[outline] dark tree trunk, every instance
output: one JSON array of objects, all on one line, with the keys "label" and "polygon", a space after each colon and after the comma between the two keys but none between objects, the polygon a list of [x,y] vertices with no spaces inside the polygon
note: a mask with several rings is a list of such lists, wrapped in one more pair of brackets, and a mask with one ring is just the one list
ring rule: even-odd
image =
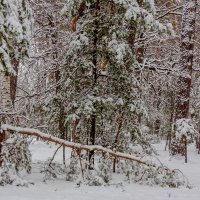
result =
[{"label": "dark tree trunk", "polygon": [[[190,99],[191,83],[192,70],[194,53],[194,46],[195,26],[196,14],[197,0],[186,0],[184,4],[184,10],[182,22],[181,39],[180,55],[179,70],[179,74],[177,84],[176,98],[175,107],[175,122],[176,122],[181,119],[188,118],[190,117],[189,114]],[[173,155],[177,154],[181,154],[185,156],[185,162],[187,162],[187,146],[186,148],[187,143],[186,139],[186,135],[182,135],[182,138],[177,139],[175,133],[175,138],[173,138],[173,141],[171,145],[171,154]]]},{"label": "dark tree trunk", "polygon": [[16,73],[16,75],[12,75],[10,78],[10,95],[13,108],[14,108],[15,99],[16,97],[17,83],[18,71],[19,65],[19,61],[15,59],[13,59],[13,67]]},{"label": "dark tree trunk", "polygon": [[[140,44],[139,48],[137,48],[136,54],[138,63],[142,65],[144,61],[144,57],[145,49],[144,42],[143,40]],[[141,41],[143,38],[143,32],[140,36]]]},{"label": "dark tree trunk", "polygon": [[[113,147],[116,152],[116,148],[119,141],[121,129],[122,129],[123,121],[123,114],[122,117],[121,115],[117,121],[117,132],[115,138],[115,139]],[[115,174],[116,166],[116,162],[117,162],[116,158],[114,158],[113,165],[113,171]]]},{"label": "dark tree trunk", "polygon": [[175,120],[176,120],[189,117],[189,103],[190,99],[191,83],[192,68],[193,62],[194,52],[193,54],[194,48],[194,44],[195,26],[196,12],[197,0],[186,0],[184,6],[184,10],[182,23],[181,42],[181,54],[179,66],[180,66],[180,73],[178,78],[177,87],[177,95],[175,111]]},{"label": "dark tree trunk", "polygon": [[5,139],[5,131],[3,130],[1,130],[1,125],[5,123],[5,117],[0,115],[0,168],[2,165],[2,157],[1,153],[2,155],[2,150],[3,144],[2,144]]},{"label": "dark tree trunk", "polygon": [[[93,77],[94,87],[97,83],[97,77],[98,79],[97,72],[97,51],[98,33],[98,29],[99,23],[97,18],[100,10],[100,0],[98,0],[96,1],[95,10],[96,10],[95,15],[94,17],[96,18],[95,25],[94,35],[93,48],[93,66],[94,64],[93,71]],[[95,144],[96,130],[96,114],[94,113],[91,117],[91,122],[90,139],[90,144],[93,145]],[[93,168],[94,160],[94,151],[90,151],[89,156],[89,161],[91,165],[90,166],[91,170]],[[96,95],[94,92],[94,96]],[[95,105],[94,106],[95,108]]]}]

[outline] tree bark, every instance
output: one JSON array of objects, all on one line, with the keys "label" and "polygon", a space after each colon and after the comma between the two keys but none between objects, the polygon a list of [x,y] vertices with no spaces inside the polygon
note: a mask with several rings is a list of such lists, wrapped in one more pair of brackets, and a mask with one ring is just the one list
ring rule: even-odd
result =
[{"label": "tree bark", "polygon": [[[116,149],[118,141],[119,141],[120,133],[122,128],[123,122],[123,114],[122,117],[121,115],[117,121],[118,125],[117,128],[117,132],[115,137],[114,146],[113,144],[114,149]],[[116,166],[116,162],[117,162],[116,158],[114,158],[113,165],[113,171],[115,174]]]},{"label": "tree bark", "polygon": [[19,66],[19,60],[16,60],[14,57],[12,64],[13,62],[13,67],[16,73],[15,75],[11,75],[10,78],[10,96],[13,108],[14,108],[15,104],[14,106],[16,97],[17,85],[18,70]]},{"label": "tree bark", "polygon": [[184,6],[184,10],[182,23],[181,42],[181,50],[180,48],[181,53],[179,65],[180,67],[180,73],[178,78],[177,87],[177,95],[175,111],[175,120],[176,120],[189,117],[189,103],[190,99],[191,83],[192,69],[194,53],[194,42],[195,28],[196,12],[197,0],[186,0]]},{"label": "tree bark", "polygon": [[10,77],[6,75],[4,74],[6,73],[0,72],[0,83],[1,81],[0,90],[0,110],[6,112],[10,112],[12,109],[12,104],[10,94]]},{"label": "tree bark", "polygon": [[[1,158],[2,146],[2,142],[5,140],[6,136],[5,131],[3,130],[1,130],[1,124],[5,123],[9,123],[7,121],[7,117],[6,113],[12,111],[12,105],[10,93],[10,77],[5,74],[4,72],[0,72],[0,106],[0,167],[1,165]],[[2,114],[3,112],[3,116]]]},{"label": "tree bark", "polygon": [[[97,51],[98,33],[98,29],[99,23],[97,19],[96,19],[95,24],[94,36],[93,47],[93,61],[92,61],[94,66],[93,69],[93,77],[94,87],[97,83]],[[90,144],[93,145],[95,144],[96,130],[96,114],[94,113],[91,117],[91,122],[90,139]],[[98,16],[98,14],[100,10],[100,0],[98,0],[96,1],[95,10],[95,18],[99,17]],[[92,169],[93,168],[92,166],[94,163],[94,151],[90,151],[89,156],[89,161],[91,164],[90,168]],[[94,92],[94,96],[96,95]]]},{"label": "tree bark", "polygon": [[[184,6],[184,10],[182,22],[181,41],[180,53],[181,53],[180,57],[179,66],[180,69],[178,77],[177,86],[176,96],[175,111],[175,122],[176,122],[181,119],[185,119],[189,118],[190,99],[192,68],[193,64],[194,50],[194,46],[195,26],[196,14],[197,0],[186,0]],[[171,145],[171,151],[172,155],[178,154],[182,153],[181,154],[185,156],[185,162],[187,162],[187,148],[186,146],[183,150],[184,143],[183,145],[184,137],[186,139],[187,135],[182,135],[182,139],[177,139],[176,136],[176,129],[175,132],[175,138],[173,138],[173,142]],[[187,142],[186,140],[185,143],[187,146]]]}]

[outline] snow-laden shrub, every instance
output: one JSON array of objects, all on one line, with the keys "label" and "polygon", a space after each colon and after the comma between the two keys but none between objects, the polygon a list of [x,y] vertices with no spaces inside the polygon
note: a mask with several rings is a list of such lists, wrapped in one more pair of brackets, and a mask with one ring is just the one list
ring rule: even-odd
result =
[{"label": "snow-laden shrub", "polygon": [[[113,159],[109,157],[110,156],[104,154],[103,156],[99,158],[99,160],[98,165],[96,162],[95,165],[91,167],[91,165],[88,160],[88,152],[85,152],[85,154],[79,155],[75,152],[71,155],[70,164],[66,166],[65,170],[66,176],[66,180],[69,181],[77,181],[78,179],[82,179],[84,183],[90,186],[98,186],[106,184],[108,184],[112,178],[112,169]],[[99,156],[101,155],[103,154],[99,154]]]},{"label": "snow-laden shrub", "polygon": [[2,145],[2,167],[6,169],[7,170],[11,170],[16,172],[17,173],[23,170],[24,170],[28,173],[32,172],[31,171],[31,154],[29,148],[29,142],[27,139],[27,137],[23,137],[15,135],[12,135],[9,139],[5,140]]},{"label": "snow-laden shrub", "polygon": [[176,121],[175,126],[175,135],[177,140],[180,140],[184,137],[182,136],[186,136],[187,140],[187,141],[191,141],[191,143],[194,139],[196,131],[195,130],[194,125],[192,121],[193,120],[182,118],[184,119],[180,119]]},{"label": "snow-laden shrub", "polygon": [[0,186],[4,186],[10,184],[12,184],[14,181],[14,179],[10,177],[10,174],[9,176],[8,171],[2,170],[2,172],[0,174]]},{"label": "snow-laden shrub", "polygon": [[79,160],[79,156],[77,155],[76,151],[72,151],[71,155],[70,162],[69,164],[65,165],[55,162],[53,162],[52,158],[50,158],[43,164],[42,165],[41,173],[45,174],[44,175],[43,181],[45,182],[45,181],[61,177],[61,178],[65,176],[66,181],[72,181],[70,182],[77,181],[81,173],[79,172],[81,172]]},{"label": "snow-laden shrub", "polygon": [[118,164],[118,170],[119,170],[125,174],[125,181],[131,182],[132,181],[140,184],[153,185],[159,185],[163,187],[167,186],[176,188],[182,185],[185,185],[186,183],[183,177],[177,172],[173,170],[172,171],[170,170],[166,167],[162,165],[157,165],[150,163],[147,165],[145,165],[131,161],[125,160],[127,161],[120,161]]},{"label": "snow-laden shrub", "polygon": [[42,164],[42,170],[40,172],[44,174],[43,181],[46,182],[48,180],[50,180],[58,177],[58,175],[62,175],[63,176],[65,172],[64,167],[63,169],[63,165],[60,164],[55,162],[54,161],[53,163],[51,159],[53,158],[49,158],[46,162]]},{"label": "snow-laden shrub", "polygon": [[[88,160],[88,151],[84,154],[78,155],[77,151],[73,151],[70,159],[70,163],[66,166],[61,164],[50,162],[53,160],[48,160],[45,165],[43,172],[45,172],[45,181],[49,179],[54,178],[62,177],[66,175],[66,180],[73,182],[78,182],[78,184],[82,183],[91,186],[96,186],[107,185],[111,182],[113,174],[113,163],[114,159],[107,154],[97,153],[95,157],[95,163],[91,170]],[[154,157],[150,156],[145,160],[146,164],[136,162],[129,160],[116,159],[116,173],[120,174],[125,176],[125,181],[148,185],[158,185],[164,187],[174,187],[176,188],[183,185],[187,187],[187,183],[183,175],[177,171],[169,169],[162,164],[159,160],[153,160]]]},{"label": "snow-laden shrub", "polygon": [[78,158],[79,160],[78,156],[75,151],[73,151],[71,156],[70,163],[67,167],[66,165],[66,180],[69,181],[73,181],[77,180],[80,174],[80,168]]},{"label": "snow-laden shrub", "polygon": [[103,178],[105,177],[101,176],[103,175],[99,173],[98,169],[95,168],[91,169],[93,170],[89,169],[89,165],[88,168],[87,166],[84,172],[84,182],[86,185],[93,186],[100,186],[105,184],[105,180]]},{"label": "snow-laden shrub", "polygon": [[100,162],[98,166],[98,175],[103,179],[104,183],[109,183],[112,178],[112,166],[113,162],[112,162],[113,160],[109,157],[105,155],[104,157],[100,159]]},{"label": "snow-laden shrub", "polygon": [[186,119],[185,118],[177,120],[174,126],[174,130],[175,134],[173,138],[172,139],[171,143],[170,152],[172,155],[176,155],[179,154],[183,156],[186,154],[186,146],[189,142],[190,143],[194,142],[197,131],[196,131],[193,123],[191,119]]},{"label": "snow-laden shrub", "polygon": [[85,180],[85,183],[90,186],[100,186],[104,184],[105,183],[103,179],[101,178],[103,177],[97,176],[97,174],[93,171],[91,171],[90,173],[90,177],[89,175],[87,180]]},{"label": "snow-laden shrub", "polygon": [[20,176],[20,172],[26,171],[24,172],[29,173],[31,173],[31,154],[29,148],[29,142],[26,137],[21,137],[16,135],[12,135],[9,139],[5,140],[2,144],[1,164],[0,175],[0,185],[3,186],[9,184],[15,185],[18,186],[28,186],[29,182],[25,180],[23,180]]},{"label": "snow-laden shrub", "polygon": [[32,186],[34,183],[23,179],[16,174],[15,174],[12,172],[8,170],[4,169],[0,169],[0,186],[10,185],[11,184],[17,186],[23,186],[27,187],[31,184]]}]

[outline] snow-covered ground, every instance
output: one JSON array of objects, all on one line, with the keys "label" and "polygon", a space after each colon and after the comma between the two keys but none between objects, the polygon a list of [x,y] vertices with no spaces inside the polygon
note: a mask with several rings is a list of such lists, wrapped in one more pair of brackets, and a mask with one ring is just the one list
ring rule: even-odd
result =
[{"label": "snow-covered ground", "polygon": [[[37,141],[31,144],[31,148],[33,164],[32,174],[27,178],[35,183],[26,187],[8,186],[0,187],[0,200],[124,200],[174,200],[200,200],[200,155],[196,154],[194,146],[189,146],[188,157],[188,163],[184,164],[184,159],[170,159],[167,151],[164,151],[164,143],[155,146],[159,154],[158,158],[167,165],[170,169],[180,169],[189,180],[191,185],[193,186],[192,189],[184,188],[175,189],[169,188],[164,188],[157,186],[148,186],[131,183],[116,184],[108,186],[89,186],[83,185],[77,186],[76,183],[67,182],[64,177],[61,179],[55,179],[47,182],[43,182],[43,174],[41,174],[37,164],[38,161],[44,161],[53,155],[58,146],[48,145],[39,141]],[[60,149],[55,158],[56,161],[61,162],[62,160],[62,149]],[[67,152],[66,158],[70,158],[70,152]],[[121,183],[117,181],[117,177],[115,177],[115,183]]]}]

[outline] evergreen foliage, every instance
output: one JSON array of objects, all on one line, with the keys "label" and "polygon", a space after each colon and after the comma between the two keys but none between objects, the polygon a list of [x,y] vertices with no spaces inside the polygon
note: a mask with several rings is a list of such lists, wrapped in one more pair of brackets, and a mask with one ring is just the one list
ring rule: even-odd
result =
[{"label": "evergreen foliage", "polygon": [[[48,0],[44,2],[40,0],[31,1],[35,15],[35,32],[31,41],[31,12],[28,0],[2,0],[0,4],[0,74],[11,75],[16,74],[13,65],[14,60],[21,61],[28,53],[28,47],[32,46],[32,58],[29,63],[21,66],[18,96],[16,108],[24,118],[16,121],[16,123],[27,124],[31,127],[36,127],[52,133],[60,138],[85,145],[99,145],[113,151],[141,157],[150,156],[144,159],[145,165],[140,165],[139,163],[110,156],[92,149],[87,152],[73,148],[69,162],[62,165],[50,159],[42,165],[41,173],[44,173],[44,181],[54,178],[63,177],[68,181],[82,181],[86,184],[92,186],[109,185],[112,181],[113,174],[117,173],[124,177],[125,181],[143,184],[177,187],[188,184],[177,171],[171,171],[160,163],[154,162],[151,156],[157,152],[150,143],[160,141],[161,136],[171,136],[174,132],[174,139],[171,144],[171,154],[181,153],[187,145],[178,147],[186,136],[186,142],[193,142],[197,137],[192,121],[183,118],[175,121],[176,129],[173,133],[171,127],[173,123],[176,96],[174,82],[178,73],[174,71],[175,62],[179,56],[176,50],[161,49],[156,43],[162,44],[167,41],[170,47],[174,45],[175,36],[172,25],[164,20],[156,12],[156,7],[153,0],[64,0],[54,1]],[[21,171],[31,172],[31,155],[28,147],[29,143],[27,138],[19,137],[15,135],[2,143],[1,158],[0,185],[12,184],[16,181],[10,175],[10,171],[16,175]],[[24,65],[31,65],[31,69]],[[162,23],[157,19],[161,18]],[[9,90],[4,93],[9,94]]]},{"label": "evergreen foliage", "polygon": [[27,49],[29,42],[31,34],[30,8],[29,7],[26,0],[2,0],[0,4],[0,60],[0,71],[4,71],[9,74],[15,74],[15,72],[12,65],[13,65],[13,61],[14,59],[19,60],[25,56],[27,56]]}]

